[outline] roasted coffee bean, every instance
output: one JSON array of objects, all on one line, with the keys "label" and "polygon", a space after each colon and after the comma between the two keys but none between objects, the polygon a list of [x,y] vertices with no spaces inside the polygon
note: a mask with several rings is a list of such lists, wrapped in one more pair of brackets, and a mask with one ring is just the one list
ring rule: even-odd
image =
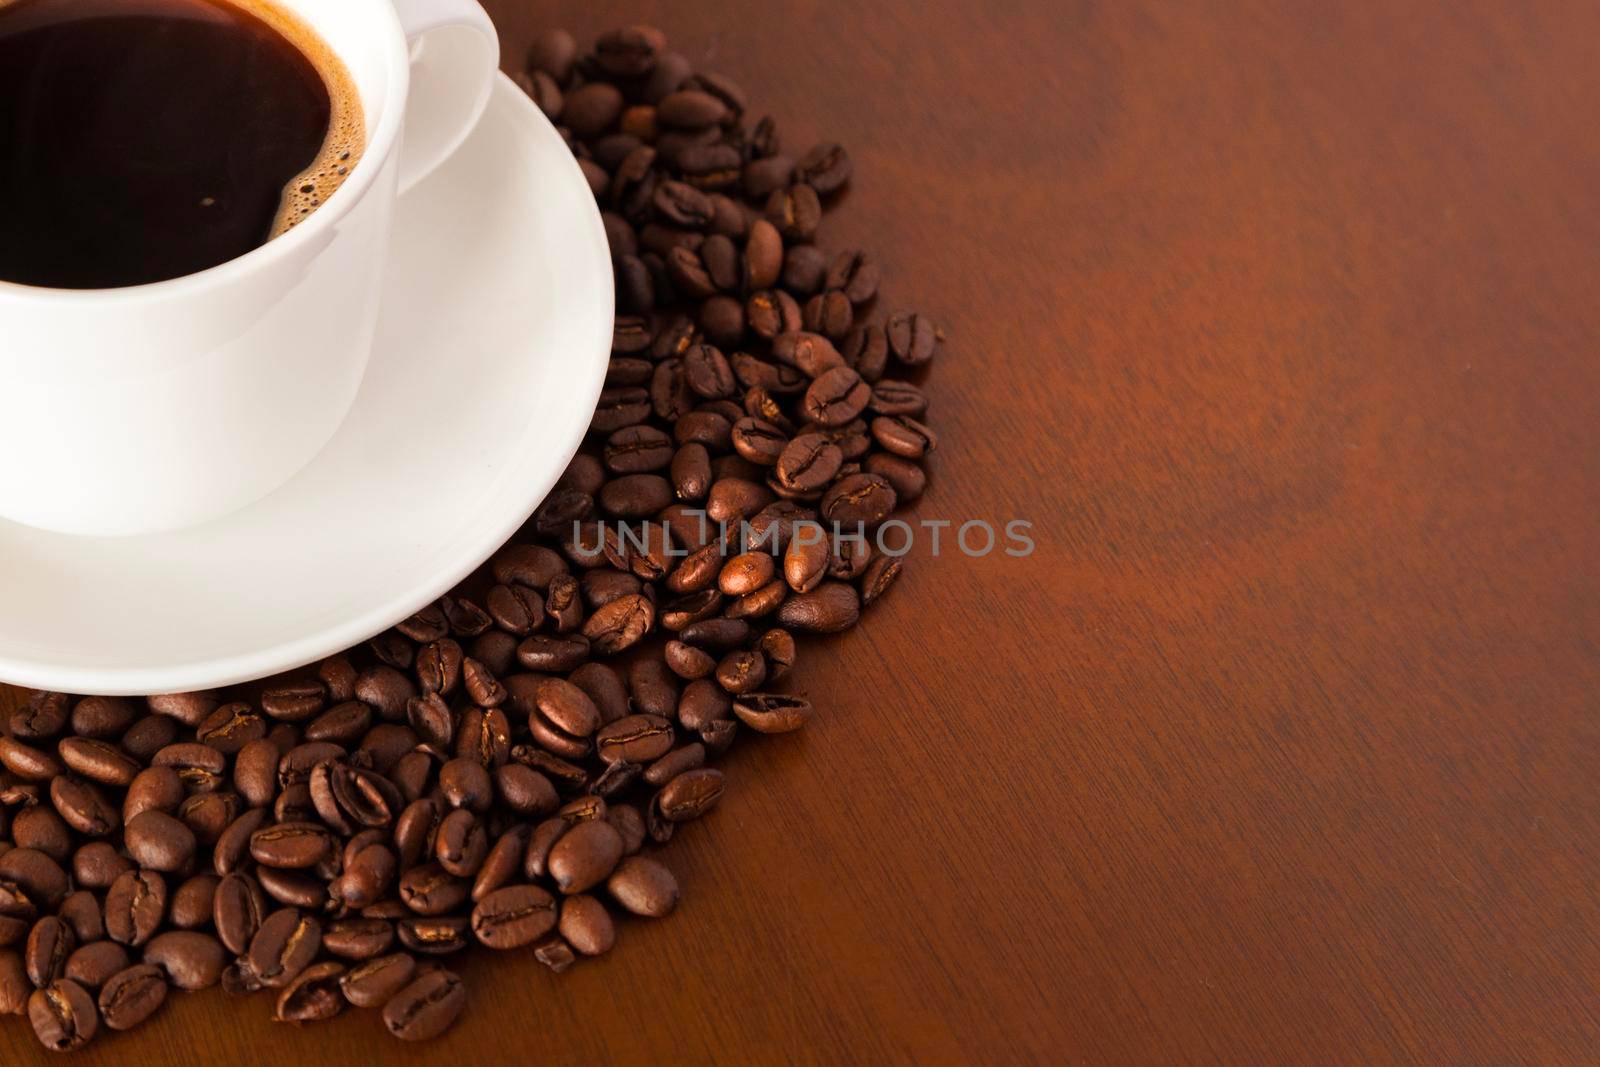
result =
[{"label": "roasted coffee bean", "polygon": [[460,645],[452,639],[444,638],[427,645],[418,652],[416,663],[416,670],[423,693],[439,693],[448,695],[454,691],[459,681],[464,654]]},{"label": "roasted coffee bean", "polygon": [[[527,670],[560,673],[572,671],[589,657],[590,651],[588,639],[580,635],[551,635],[535,634],[522,642],[517,648],[517,659]],[[547,607],[556,604],[553,585],[552,595],[547,601]],[[577,592],[577,584],[573,582],[573,592]]]},{"label": "roasted coffee bean", "polygon": [[616,866],[623,853],[622,839],[613,826],[602,820],[579,822],[559,838],[550,849],[546,863],[549,874],[560,891],[566,894],[583,892],[604,880]]},{"label": "roasted coffee bean", "polygon": [[103,939],[105,935],[103,913],[99,900],[91,891],[80,889],[68,895],[63,901],[58,911],[59,917],[68,924],[80,944],[86,944]]},{"label": "roasted coffee bean", "polygon": [[871,395],[871,388],[854,369],[841,365],[823,373],[811,385],[803,398],[802,409],[804,416],[820,426],[834,428],[844,426],[863,412]]},{"label": "roasted coffee bean", "polygon": [[31,983],[27,979],[21,954],[8,948],[0,948],[0,1015],[20,1015],[26,1011],[28,997],[32,991]]},{"label": "roasted coffee bean", "polygon": [[494,771],[495,793],[501,804],[516,814],[526,818],[538,817],[554,810],[558,804],[556,790],[547,777],[532,768],[516,763],[508,763]]},{"label": "roasted coffee bean", "polygon": [[79,886],[87,889],[100,890],[108,889],[125,871],[133,869],[133,862],[119,853],[115,846],[103,841],[85,844],[73,854],[71,864],[73,881]]},{"label": "roasted coffee bean", "polygon": [[676,907],[680,894],[676,879],[666,867],[657,861],[641,856],[634,856],[624,859],[606,881],[606,887],[612,897],[627,911],[642,917],[657,918],[667,915]]},{"label": "roasted coffee bean", "polygon": [[[882,325],[868,324],[852,330],[840,350],[847,364],[855,369],[865,381],[875,384],[879,383],[887,367],[889,348],[887,335]],[[879,411],[877,391],[875,387],[873,399],[869,401],[869,410]]]},{"label": "roasted coffee bean", "polygon": [[250,875],[235,873],[225,877],[219,882],[213,900],[213,923],[219,938],[230,953],[240,955],[246,953],[267,913],[266,898],[258,883]]},{"label": "roasted coffee bean", "polygon": [[[138,718],[133,703],[123,698],[91,696],[78,701],[73,707],[70,716],[70,730],[75,737],[111,741],[119,737]],[[18,736],[13,727],[13,736]]]},{"label": "roasted coffee bean", "polygon": [[698,768],[685,771],[676,776],[662,788],[655,801],[662,815],[671,822],[683,822],[698,819],[717,805],[725,789],[723,772],[711,768]]},{"label": "roasted coffee bean", "polygon": [[238,813],[240,802],[238,795],[229,790],[198,794],[186,799],[179,807],[178,818],[193,831],[199,845],[214,845]]},{"label": "roasted coffee bean", "polygon": [[395,929],[393,924],[386,919],[343,919],[329,924],[322,932],[321,947],[328,952],[345,959],[366,960],[377,957],[389,951],[395,940]]},{"label": "roasted coffee bean", "polygon": [[821,220],[822,209],[815,190],[810,185],[791,185],[786,188],[774,190],[765,203],[765,216],[775,226],[786,241],[807,242],[814,237]]},{"label": "roasted coffee bean", "polygon": [[399,920],[397,927],[397,936],[402,945],[411,951],[434,955],[447,955],[463,950],[471,943],[469,918],[462,916],[445,916],[441,917],[411,917]]},{"label": "roasted coffee bean", "polygon": [[[184,783],[171,766],[148,766],[135,775],[123,798],[122,805],[123,822],[131,822],[142,811],[162,811],[167,814],[174,813],[184,800]],[[277,764],[277,751],[271,758]]]},{"label": "roasted coffee bean", "polygon": [[[265,739],[249,743],[241,749],[234,761],[234,786],[248,804],[258,807],[270,806],[278,790],[277,765],[280,758],[279,750],[273,742]],[[131,821],[132,816],[125,811],[125,818]],[[141,779],[151,771],[141,772]]]},{"label": "roasted coffee bean", "polygon": [[111,978],[130,966],[131,961],[126,949],[117,943],[107,940],[100,940],[80,945],[67,960],[63,975],[90,990],[100,990]]},{"label": "roasted coffee bean", "polygon": [[607,83],[598,82],[585,85],[566,93],[561,119],[576,137],[590,140],[611,127],[621,114],[624,102],[622,93],[615,87]]},{"label": "roasted coffee bean", "polygon": [[250,851],[253,858],[264,867],[298,869],[315,867],[333,852],[333,840],[327,829],[319,824],[307,822],[287,822],[262,829],[251,835]]},{"label": "roasted coffee bean", "polygon": [[636,645],[654,628],[655,606],[646,596],[634,594],[609,602],[595,611],[584,624],[583,633],[589,640],[593,650],[602,655],[613,655]]},{"label": "roasted coffee bean", "polygon": [[892,316],[886,329],[891,352],[902,363],[908,366],[921,366],[927,364],[934,356],[943,337],[942,333],[927,316],[913,312],[903,312]]},{"label": "roasted coffee bean", "polygon": [[672,747],[673,733],[670,722],[665,718],[657,715],[642,714],[625,717],[602,728],[595,736],[596,755],[608,763],[646,763],[658,758]]},{"label": "roasted coffee bean", "polygon": [[326,705],[326,695],[322,682],[315,680],[307,680],[268,688],[261,695],[262,712],[278,721],[299,722],[307,720],[322,711]]},{"label": "roasted coffee bean", "polygon": [[32,804],[17,811],[13,818],[11,828],[11,843],[17,847],[34,849],[45,853],[59,864],[64,864],[69,858],[73,842],[72,829],[53,807],[39,804]]},{"label": "roasted coffee bean", "polygon": [[159,967],[149,964],[139,964],[126,967],[108,978],[100,990],[98,1005],[101,1017],[107,1027],[119,1031],[131,1029],[146,1021],[157,1012],[165,1001],[169,986],[163,971]]},{"label": "roasted coffee bean", "polygon": [[251,941],[245,957],[252,973],[263,986],[270,988],[282,988],[315,960],[321,945],[322,926],[316,918],[287,906],[274,912],[264,919]]},{"label": "roasted coffee bean", "polygon": [[9,737],[0,737],[0,766],[19,779],[29,782],[48,782],[62,771],[62,765],[56,758],[42,749],[33,747]]},{"label": "roasted coffee bean", "polygon": [[834,340],[842,340],[849,334],[854,322],[854,309],[848,298],[839,290],[829,290],[813,297],[805,304],[802,313],[802,322],[805,329]]},{"label": "roasted coffee bean", "polygon": [[715,673],[718,683],[730,693],[739,694],[751,692],[759,688],[766,680],[766,666],[760,652],[748,650],[736,650],[727,654],[719,663]]},{"label": "roasted coffee bean", "polygon": [[455,1023],[464,1007],[466,999],[465,987],[457,976],[447,970],[435,970],[422,975],[396,992],[384,1006],[383,1021],[390,1033],[405,1041],[422,1041],[437,1037]]},{"label": "roasted coffee bean", "polygon": [[318,872],[262,867],[257,868],[255,875],[267,897],[283,906],[316,911],[323,909],[329,900],[325,881],[333,872],[325,866]]},{"label": "roasted coffee bean", "polygon": [[595,897],[585,894],[566,896],[560,903],[559,931],[562,937],[574,950],[588,956],[598,956],[610,950],[615,943],[615,926],[604,905]]},{"label": "roasted coffee bean", "polygon": [[395,668],[380,664],[363,672],[356,682],[356,698],[370,706],[384,721],[397,722],[403,721],[407,702],[417,694],[415,686],[408,677]]},{"label": "roasted coffee bean", "polygon": [[887,555],[879,555],[872,560],[861,579],[861,603],[864,608],[876,602],[885,595],[899,576],[903,568],[903,560]]},{"label": "roasted coffee bean", "polygon": [[396,625],[395,629],[412,641],[419,643],[426,643],[440,639],[448,633],[448,623],[441,608],[436,604],[429,604]]},{"label": "roasted coffee bean", "polygon": [[854,587],[840,582],[828,581],[808,593],[792,595],[778,611],[778,621],[788,629],[810,633],[836,633],[851,628],[859,618],[859,599]]},{"label": "roasted coffee bean", "polygon": [[197,845],[194,832],[184,823],[160,810],[151,809],[141,812],[128,820],[124,827],[124,841],[127,851],[138,864],[150,870],[164,872],[181,872],[188,868],[194,857]]},{"label": "roasted coffee bean", "polygon": [[771,466],[777,463],[789,444],[789,437],[782,429],[761,419],[747,416],[734,424],[731,433],[732,445],[739,454],[751,462],[764,466]]},{"label": "roasted coffee bean", "polygon": [[886,451],[898,456],[911,459],[920,459],[936,448],[937,439],[930,427],[907,415],[883,416],[873,419],[870,429],[874,438]]},{"label": "roasted coffee bean", "polygon": [[317,677],[323,683],[331,701],[342,702],[354,699],[356,682],[358,673],[348,657],[342,654],[327,658],[318,666]]},{"label": "roasted coffee bean", "polygon": [[344,965],[332,962],[324,962],[307,968],[282,989],[277,999],[274,1014],[274,1021],[300,1024],[331,1019],[342,1011],[346,1003],[341,991],[340,980],[346,971]]},{"label": "roasted coffee bean", "polygon": [[218,983],[225,963],[223,946],[212,936],[201,932],[178,930],[159,934],[144,947],[143,962],[157,966],[165,975],[170,984],[182,990],[190,991],[208,988]]},{"label": "roasted coffee bean", "polygon": [[226,755],[235,755],[251,742],[265,738],[268,732],[268,723],[247,704],[235,702],[221,705],[206,718],[196,730],[196,739]]},{"label": "roasted coffee bean", "polygon": [[926,488],[927,476],[920,466],[899,456],[884,454],[875,454],[868,457],[864,465],[865,471],[883,478],[895,492],[898,503],[907,503],[920,497]]},{"label": "roasted coffee bean", "polygon": [[83,737],[67,737],[58,744],[59,755],[67,767],[88,779],[106,785],[124,787],[130,784],[142,768],[140,763],[107,741]]},{"label": "roasted coffee bean", "polygon": [[489,851],[489,838],[482,824],[469,809],[458,808],[447,815],[441,822],[435,837],[435,859],[447,873],[463,878],[474,877]]},{"label": "roasted coffee bean", "polygon": [[210,692],[193,692],[188,693],[156,695],[147,698],[147,705],[153,713],[169,717],[192,729],[198,727],[220,702],[215,694]]},{"label": "roasted coffee bean", "polygon": [[369,646],[374,656],[383,664],[398,671],[408,671],[414,663],[416,648],[413,642],[397,631],[388,631],[371,639]]},{"label": "roasted coffee bean", "polygon": [[211,924],[214,911],[214,895],[221,878],[214,874],[205,873],[194,876],[182,882],[172,894],[168,918],[171,924],[180,929],[195,929]]},{"label": "roasted coffee bean", "polygon": [[345,998],[354,1006],[367,1008],[382,1007],[397,992],[411,981],[416,972],[415,958],[403,952],[388,955],[356,965],[340,976],[339,983]]},{"label": "roasted coffee bean", "polygon": [[816,524],[806,524],[789,543],[784,556],[784,579],[796,593],[807,593],[817,588],[826,577],[831,555],[831,550],[826,538],[826,531]]},{"label": "roasted coffee bean", "polygon": [[155,752],[176,740],[179,733],[179,726],[175,720],[162,716],[152,714],[137,720],[121,737],[120,744],[123,750],[136,759],[145,760],[152,758]]},{"label": "roasted coffee bean", "polygon": [[558,915],[557,901],[551,894],[536,886],[520,885],[500,889],[490,893],[477,903],[472,913],[471,924],[473,934],[482,944],[495,949],[514,949],[530,945],[544,936],[555,927]]},{"label": "roasted coffee bean", "polygon": [[362,739],[372,726],[372,711],[367,705],[359,701],[350,700],[337,704],[306,724],[303,735],[308,741],[329,742],[342,745],[351,745]]},{"label": "roasted coffee bean", "polygon": [[136,870],[124,873],[108,888],[104,910],[104,922],[107,934],[113,941],[132,947],[142,946],[156,934],[167,914],[167,886],[161,875],[153,870]]},{"label": "roasted coffee bean", "polygon": [[812,713],[812,704],[804,698],[779,694],[747,694],[733,700],[733,710],[738,719],[750,728],[762,733],[784,733],[796,730],[808,723]]},{"label": "roasted coffee bean", "polygon": [[399,897],[413,913],[425,916],[437,916],[450,913],[466,902],[470,895],[470,883],[451,875],[435,864],[430,863],[404,871],[399,883]]},{"label": "roasted coffee bean", "polygon": [[37,987],[45,987],[63,976],[67,959],[77,947],[77,939],[71,927],[58,916],[47,916],[35,922],[28,936],[24,951],[25,969],[30,981]]},{"label": "roasted coffee bean", "polygon": [[[805,323],[803,310],[793,297],[781,290],[766,289],[751,293],[747,299],[745,309],[747,328],[758,337],[770,341],[786,333],[799,331]],[[801,384],[797,376],[786,373],[787,367],[765,363],[742,353],[734,356],[732,364],[736,378],[746,387],[760,385],[781,392],[793,391]]]},{"label": "roasted coffee bean", "polygon": [[680,677],[689,680],[707,677],[715,670],[717,660],[704,651],[677,640],[668,642],[663,651],[663,660],[671,670]]},{"label": "roasted coffee bean", "polygon": [[28,998],[27,1009],[30,1022],[40,1043],[52,1051],[68,1051],[81,1048],[95,1037],[99,1021],[95,1000],[81,986],[69,979],[63,979],[33,992]]}]

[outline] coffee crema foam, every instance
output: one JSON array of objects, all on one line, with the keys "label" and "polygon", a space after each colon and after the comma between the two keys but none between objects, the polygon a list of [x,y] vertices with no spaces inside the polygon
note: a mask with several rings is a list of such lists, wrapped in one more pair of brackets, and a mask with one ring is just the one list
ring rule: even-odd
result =
[{"label": "coffee crema foam", "polygon": [[268,238],[274,240],[311,216],[346,180],[363,155],[366,143],[365,118],[357,88],[345,65],[321,36],[297,15],[268,0],[212,0],[231,5],[262,20],[304,55],[321,76],[327,90],[330,104],[329,127],[321,150],[311,164],[285,186],[282,202]]}]

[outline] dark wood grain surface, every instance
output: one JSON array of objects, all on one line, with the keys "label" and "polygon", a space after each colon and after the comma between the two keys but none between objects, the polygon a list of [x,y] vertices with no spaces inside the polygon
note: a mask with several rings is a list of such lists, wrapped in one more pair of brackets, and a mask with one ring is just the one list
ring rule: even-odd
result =
[{"label": "dark wood grain surface", "polygon": [[[798,149],[825,135],[853,148],[858,177],[824,242],[872,246],[886,264],[886,303],[929,310],[951,335],[930,383],[942,446],[919,518],[1032,520],[1038,551],[1027,560],[917,551],[901,584],[854,635],[805,648],[800,677],[822,714],[804,735],[747,741],[727,761],[735,785],[719,811],[668,846],[687,896],[671,921],[627,924],[613,954],[554,977],[528,956],[467,959],[473,1002],[457,1031],[426,1049],[400,1049],[368,1013],[302,1032],[267,1023],[267,1000],[181,995],[141,1033],[99,1043],[77,1063],[153,1063],[264,1062],[270,1041],[289,1062],[548,1063],[1596,1063],[1600,1050],[1600,133],[1600,8],[1579,2],[1093,3],[1052,0],[732,3],[489,0],[512,61],[551,23],[592,34],[621,20],[659,23],[682,50],[737,79]],[[34,1061],[25,1025],[2,1022],[0,1063]]]}]

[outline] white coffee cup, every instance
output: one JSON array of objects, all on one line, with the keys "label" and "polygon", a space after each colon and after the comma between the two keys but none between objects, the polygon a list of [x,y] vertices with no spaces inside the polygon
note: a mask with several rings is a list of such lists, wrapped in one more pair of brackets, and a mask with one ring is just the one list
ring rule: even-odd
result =
[{"label": "white coffee cup", "polygon": [[[110,537],[186,527],[233,512],[268,494],[303,468],[333,436],[352,405],[369,359],[396,197],[452,155],[475,125],[488,98],[500,51],[494,28],[476,0],[274,0],[319,33],[346,65],[361,97],[369,139],[363,157],[343,185],[304,222],[250,253],[201,273],[147,285],[107,290],[54,290],[0,282],[0,518],[67,533]],[[459,250],[440,249],[442,273]]]}]

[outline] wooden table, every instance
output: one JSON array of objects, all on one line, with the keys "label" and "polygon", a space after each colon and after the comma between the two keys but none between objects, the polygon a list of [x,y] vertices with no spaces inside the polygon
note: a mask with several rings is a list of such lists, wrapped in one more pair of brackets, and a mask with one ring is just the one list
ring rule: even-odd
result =
[{"label": "wooden table", "polygon": [[[806,734],[744,743],[727,762],[736,784],[720,811],[669,846],[687,896],[675,919],[627,926],[613,955],[554,977],[528,957],[467,960],[474,1004],[452,1037],[416,1051],[388,1041],[371,1013],[299,1032],[267,1023],[267,1001],[183,995],[139,1035],[100,1043],[76,1062],[195,1063],[203,1039],[239,1064],[260,1062],[271,1040],[290,1063],[887,1062],[1594,1063],[1600,1056],[1600,268],[1600,9],[1584,2],[1098,3],[1041,0],[769,4],[490,0],[514,62],[538,28],[648,20],[740,82],[799,149],[825,135],[853,149],[858,179],[824,236],[877,249],[888,270],[887,302],[935,313],[951,336],[931,383],[942,446],[919,518],[1032,520],[1038,550],[1028,559],[917,551],[902,583],[856,634],[805,649],[801,677],[823,713]],[[0,1063],[33,1062],[31,1035],[0,1024]]]}]

